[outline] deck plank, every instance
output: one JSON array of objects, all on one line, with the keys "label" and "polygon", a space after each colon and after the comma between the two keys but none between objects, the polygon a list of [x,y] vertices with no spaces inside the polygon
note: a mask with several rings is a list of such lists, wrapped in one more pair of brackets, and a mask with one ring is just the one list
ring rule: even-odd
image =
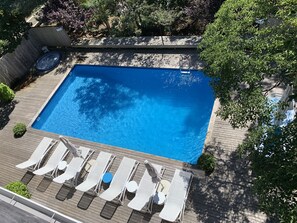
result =
[{"label": "deck plank", "polygon": [[[114,174],[123,156],[131,157],[141,162],[133,179],[139,183],[145,168],[142,162],[147,159],[154,163],[162,165],[166,168],[163,179],[171,180],[176,168],[194,171],[195,177],[191,189],[183,222],[239,222],[251,219],[251,222],[264,222],[267,218],[256,210],[253,197],[250,192],[249,186],[241,179],[232,165],[231,157],[237,146],[244,138],[246,130],[234,130],[227,122],[215,117],[213,130],[211,137],[210,149],[216,156],[218,160],[218,168],[211,177],[206,177],[195,168],[178,161],[125,149],[78,139],[70,139],[75,144],[88,147],[95,150],[94,159],[101,150],[115,154],[116,158],[110,170]],[[34,129],[29,127],[27,133],[21,138],[13,138],[12,129],[15,123],[22,122],[29,124],[64,76],[69,70],[71,65],[63,70],[60,65],[61,74],[56,70],[40,77],[33,83],[16,93],[16,99],[17,103],[13,111],[9,116],[10,120],[6,126],[0,132],[0,171],[0,187],[10,182],[22,179],[27,171],[16,169],[16,165],[28,159],[40,141],[45,136],[58,139],[58,135]],[[126,197],[124,205],[117,207],[110,221],[100,216],[101,210],[107,210],[106,216],[113,210],[106,202],[98,197],[94,198],[86,210],[80,209],[78,205],[84,194],[78,191],[69,194],[65,201],[61,201],[56,198],[62,186],[54,182],[50,183],[45,191],[40,193],[37,189],[44,180],[43,176],[34,176],[28,184],[29,189],[32,194],[32,199],[48,207],[85,222],[133,222],[141,220],[145,222],[160,223],[162,219],[158,217],[161,207],[155,205],[152,215],[143,216],[127,207],[130,197]],[[168,55],[152,55],[153,59],[160,58],[150,66],[178,67],[178,59],[185,55]],[[106,64],[108,61],[101,59],[109,55],[108,53],[89,53],[85,55],[87,59],[85,63],[100,64]],[[143,62],[136,63],[139,58],[148,58],[148,55],[139,55],[133,54],[134,64],[141,66]],[[111,66],[122,61],[112,60]],[[192,59],[193,65],[197,58],[193,55]],[[243,171],[242,175],[249,177],[248,173]],[[118,56],[127,60],[127,56]],[[173,62],[169,63],[174,56]],[[126,63],[122,65],[131,65]]]}]

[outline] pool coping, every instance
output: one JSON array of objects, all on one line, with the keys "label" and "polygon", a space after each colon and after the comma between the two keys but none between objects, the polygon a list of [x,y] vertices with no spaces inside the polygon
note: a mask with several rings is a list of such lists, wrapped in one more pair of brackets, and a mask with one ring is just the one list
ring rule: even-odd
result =
[{"label": "pool coping", "polygon": [[209,121],[208,127],[204,143],[204,148],[203,146],[202,153],[203,153],[206,147],[210,145],[212,141],[212,135],[214,127],[214,125],[216,117],[216,113],[218,110],[220,105],[219,100],[218,98],[215,98],[211,114]]},{"label": "pool coping", "polygon": [[[61,79],[53,90],[49,95],[45,101],[40,108],[33,117],[29,123],[27,127],[29,127],[33,128],[32,126],[35,121],[41,113],[53,96],[62,84],[70,72],[72,70],[73,66],[71,68],[67,68],[67,71],[66,69],[65,73]],[[57,67],[52,71],[50,72],[54,72]]]}]

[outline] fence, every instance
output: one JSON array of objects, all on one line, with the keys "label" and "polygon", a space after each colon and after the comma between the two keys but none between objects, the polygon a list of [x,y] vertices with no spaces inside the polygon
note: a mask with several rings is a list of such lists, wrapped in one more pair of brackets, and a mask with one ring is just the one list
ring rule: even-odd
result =
[{"label": "fence", "polygon": [[60,47],[66,47],[71,45],[71,41],[68,35],[65,30],[61,27],[35,27],[37,28],[33,28],[29,31],[29,35],[31,36],[38,41],[41,45],[45,46]]},{"label": "fence", "polygon": [[23,39],[20,45],[16,48],[14,52],[6,54],[0,58],[0,82],[10,85],[16,80],[23,77],[30,69],[40,55],[42,46],[70,46],[71,42],[66,32],[60,27],[36,27],[29,30],[28,39]]},{"label": "fence", "polygon": [[71,45],[71,41],[65,30],[61,27],[34,27],[29,30],[28,39],[24,39],[14,52],[4,55],[0,60],[0,81],[10,85],[16,80],[23,77],[29,70],[38,58],[40,55],[42,46],[63,47],[89,49],[128,49],[171,49],[190,49],[195,50],[202,37],[197,36],[183,37],[185,36],[164,37],[160,36],[152,37],[139,37],[117,38],[88,39],[84,42],[75,45]]}]

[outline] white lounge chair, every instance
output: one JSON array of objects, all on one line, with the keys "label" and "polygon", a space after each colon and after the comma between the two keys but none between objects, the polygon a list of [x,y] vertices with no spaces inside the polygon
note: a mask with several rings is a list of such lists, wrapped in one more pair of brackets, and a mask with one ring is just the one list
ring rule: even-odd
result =
[{"label": "white lounge chair", "polygon": [[80,191],[85,192],[93,188],[95,193],[99,187],[100,189],[102,178],[104,174],[110,166],[115,158],[115,156],[109,153],[101,151],[98,156],[95,163],[91,168],[88,175],[84,182],[83,182],[77,186],[76,185],[76,189]]},{"label": "white lounge chair", "polygon": [[167,221],[174,222],[178,220],[181,221],[184,213],[185,205],[189,191],[191,183],[193,177],[192,173],[180,170],[177,169],[171,182],[171,183],[167,197],[163,208],[159,215],[161,218]]},{"label": "white lounge chair", "polygon": [[124,157],[121,162],[116,172],[115,173],[110,185],[108,189],[103,192],[100,196],[100,198],[105,199],[103,200],[111,201],[117,198],[122,204],[125,194],[127,181],[128,183],[134,174],[136,170],[139,163],[139,162],[135,160],[130,158]]},{"label": "white lounge chair", "polygon": [[61,142],[60,142],[56,148],[47,162],[46,165],[33,172],[36,175],[44,175],[50,173],[50,177],[53,177],[55,173],[60,162],[65,158],[69,151],[65,145]]},{"label": "white lounge chair", "polygon": [[77,177],[85,164],[91,155],[94,151],[88,148],[84,147],[79,147],[79,149],[81,152],[81,156],[79,157],[75,157],[71,160],[66,169],[64,173],[57,177],[52,180],[55,182],[63,184],[67,181],[73,180],[72,181],[72,185],[75,185]]},{"label": "white lounge chair", "polygon": [[[128,203],[128,207],[129,207],[135,210],[140,211],[144,209],[148,212],[151,212],[152,208],[152,199],[156,192],[157,187],[159,183],[158,181],[154,181],[150,175],[149,174],[147,170],[145,170],[145,172],[141,180],[140,181],[138,189],[136,192],[135,197]],[[156,164],[152,164],[160,175],[163,175],[164,170],[162,166]]]},{"label": "white lounge chair", "polygon": [[41,162],[47,153],[54,145],[57,141],[47,137],[44,137],[36,148],[35,150],[27,161],[24,162],[17,165],[16,166],[16,167],[21,169],[30,168],[34,170],[37,168],[39,168]]}]

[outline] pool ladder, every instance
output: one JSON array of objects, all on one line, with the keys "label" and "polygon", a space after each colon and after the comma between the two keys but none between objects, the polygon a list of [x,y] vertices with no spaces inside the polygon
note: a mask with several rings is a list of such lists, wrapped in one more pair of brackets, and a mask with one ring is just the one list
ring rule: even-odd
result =
[{"label": "pool ladder", "polygon": [[180,71],[181,75],[190,75],[191,73],[191,71],[189,70],[187,70],[180,68]]},{"label": "pool ladder", "polygon": [[[190,69],[189,66],[190,68],[188,61],[183,61],[185,60],[181,61],[180,59],[179,64],[180,74],[183,75],[190,75],[191,73]],[[187,64],[187,66],[184,65]]]}]

